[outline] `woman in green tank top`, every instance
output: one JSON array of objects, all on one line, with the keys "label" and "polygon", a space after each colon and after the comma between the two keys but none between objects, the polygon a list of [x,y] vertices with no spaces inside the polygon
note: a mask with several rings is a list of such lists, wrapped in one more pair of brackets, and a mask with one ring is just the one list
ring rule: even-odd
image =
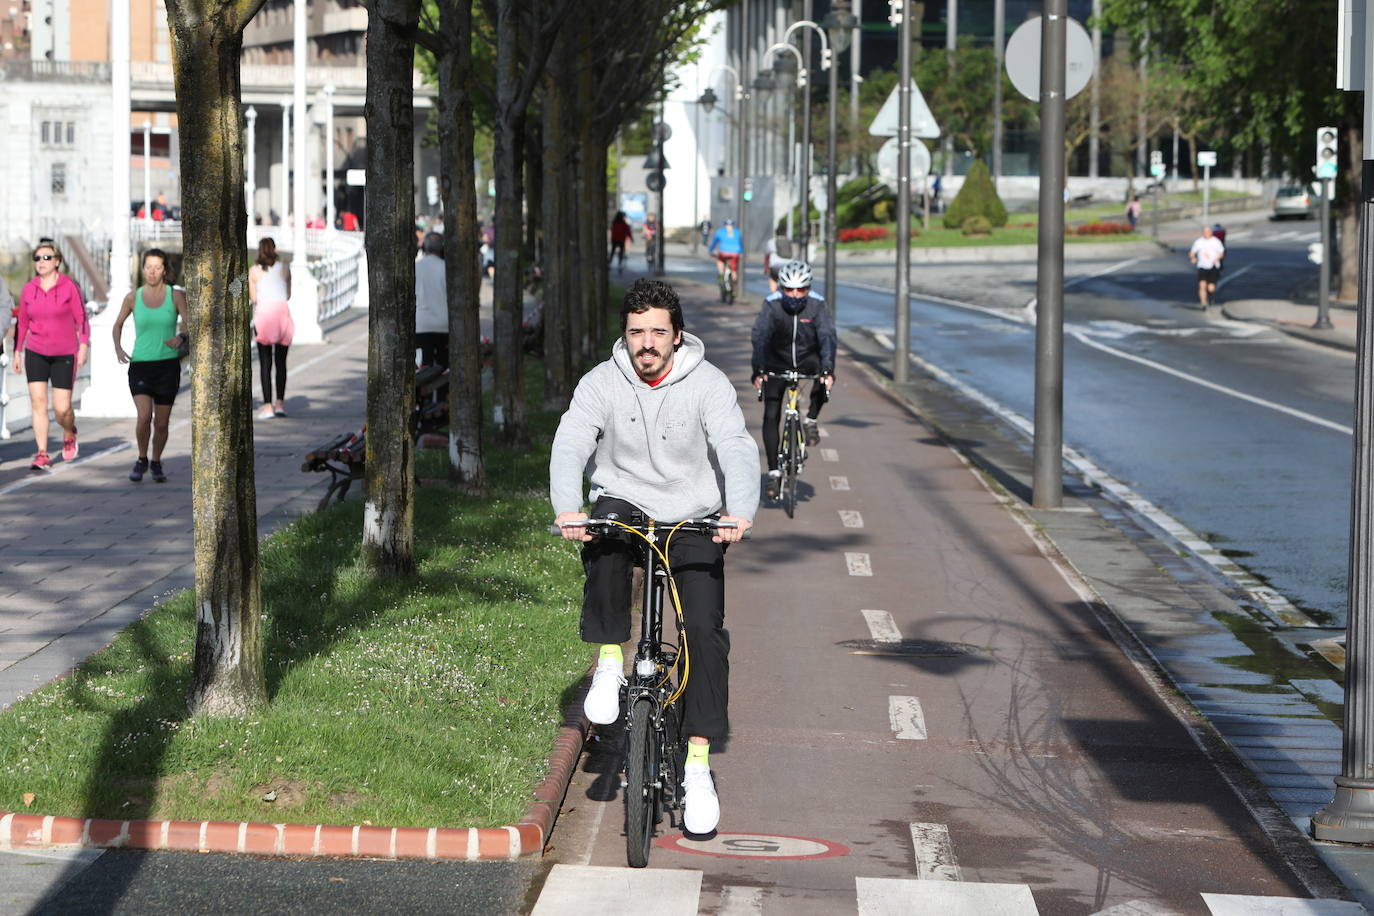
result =
[{"label": "woman in green tank top", "polygon": [[[142,269],[144,284],[126,297],[113,327],[115,351],[120,363],[129,363],[129,382],[137,413],[135,433],[139,456],[128,477],[138,483],[150,469],[155,483],[167,481],[161,460],[168,435],[170,415],[181,382],[180,361],[177,348],[190,338],[186,332],[177,333],[178,321],[187,326],[186,298],[183,292],[168,285],[167,256],[160,249],[149,249],[144,255]],[[132,357],[123,350],[122,334],[124,322],[131,314],[134,318],[135,340]],[[152,451],[149,459],[150,438]]]}]

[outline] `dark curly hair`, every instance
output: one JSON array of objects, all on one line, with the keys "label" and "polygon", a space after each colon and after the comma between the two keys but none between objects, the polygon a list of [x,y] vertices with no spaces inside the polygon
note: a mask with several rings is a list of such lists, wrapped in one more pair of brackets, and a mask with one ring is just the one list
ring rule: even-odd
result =
[{"label": "dark curly hair", "polygon": [[662,308],[669,312],[675,335],[684,329],[683,317],[678,295],[671,285],[662,281],[640,278],[634,282],[625,294],[621,312],[623,333],[626,327],[629,315],[641,313],[653,308]]}]

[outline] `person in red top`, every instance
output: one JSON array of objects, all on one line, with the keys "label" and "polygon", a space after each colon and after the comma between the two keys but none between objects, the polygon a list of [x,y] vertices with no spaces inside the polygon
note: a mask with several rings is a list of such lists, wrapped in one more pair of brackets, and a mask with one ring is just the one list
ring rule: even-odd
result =
[{"label": "person in red top", "polygon": [[612,221],[610,228],[611,254],[608,258],[608,268],[613,259],[619,258],[618,269],[623,272],[623,268],[626,248],[627,243],[633,240],[632,231],[623,211],[617,211]]},{"label": "person in red top", "polygon": [[59,271],[62,259],[54,245],[45,242],[35,248],[32,254],[36,275],[21,291],[15,349],[14,372],[26,373],[32,411],[32,427],[38,450],[31,464],[33,470],[50,470],[51,462],[47,452],[49,383],[52,389],[52,404],[57,421],[64,431],[62,457],[69,462],[78,456],[77,433],[72,406],[72,393],[76,372],[88,359],[90,329],[81,290],[73,280]]}]

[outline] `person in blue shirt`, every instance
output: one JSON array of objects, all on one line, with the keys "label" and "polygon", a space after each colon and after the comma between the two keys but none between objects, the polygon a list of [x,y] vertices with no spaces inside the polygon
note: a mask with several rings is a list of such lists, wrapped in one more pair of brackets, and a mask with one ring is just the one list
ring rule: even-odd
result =
[{"label": "person in blue shirt", "polygon": [[727,266],[731,272],[732,286],[738,289],[738,275],[740,259],[743,250],[741,234],[734,227],[733,220],[727,218],[713,236],[707,251],[716,255],[719,276],[723,279]]},{"label": "person in blue shirt", "polygon": [[763,429],[764,450],[768,463],[767,494],[769,499],[777,500],[782,472],[778,465],[779,427],[782,411],[782,400],[789,383],[769,374],[789,371],[822,376],[819,383],[812,382],[809,407],[803,425],[807,447],[815,447],[819,442],[818,417],[834,379],[837,344],[835,328],[824,299],[811,290],[812,272],[808,264],[798,259],[780,265],[778,277],[779,289],[766,298],[751,332],[752,354],[752,385],[761,392],[764,404]]}]

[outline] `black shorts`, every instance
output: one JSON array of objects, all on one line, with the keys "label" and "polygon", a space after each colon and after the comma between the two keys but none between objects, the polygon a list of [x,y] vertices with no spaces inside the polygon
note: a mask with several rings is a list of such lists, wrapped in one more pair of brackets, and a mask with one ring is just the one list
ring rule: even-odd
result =
[{"label": "black shorts", "polygon": [[1220,274],[1220,267],[1214,267],[1212,268],[1198,268],[1198,278],[1200,282],[1216,283]]},{"label": "black shorts", "polygon": [[130,362],[128,372],[129,388],[133,396],[151,396],[155,405],[164,406],[173,405],[181,383],[181,365],[178,357],[159,360]]},{"label": "black shorts", "polygon": [[24,353],[25,371],[28,383],[51,383],[52,387],[58,389],[72,390],[74,386],[75,358],[72,354],[57,356],[48,356],[29,350]]}]

